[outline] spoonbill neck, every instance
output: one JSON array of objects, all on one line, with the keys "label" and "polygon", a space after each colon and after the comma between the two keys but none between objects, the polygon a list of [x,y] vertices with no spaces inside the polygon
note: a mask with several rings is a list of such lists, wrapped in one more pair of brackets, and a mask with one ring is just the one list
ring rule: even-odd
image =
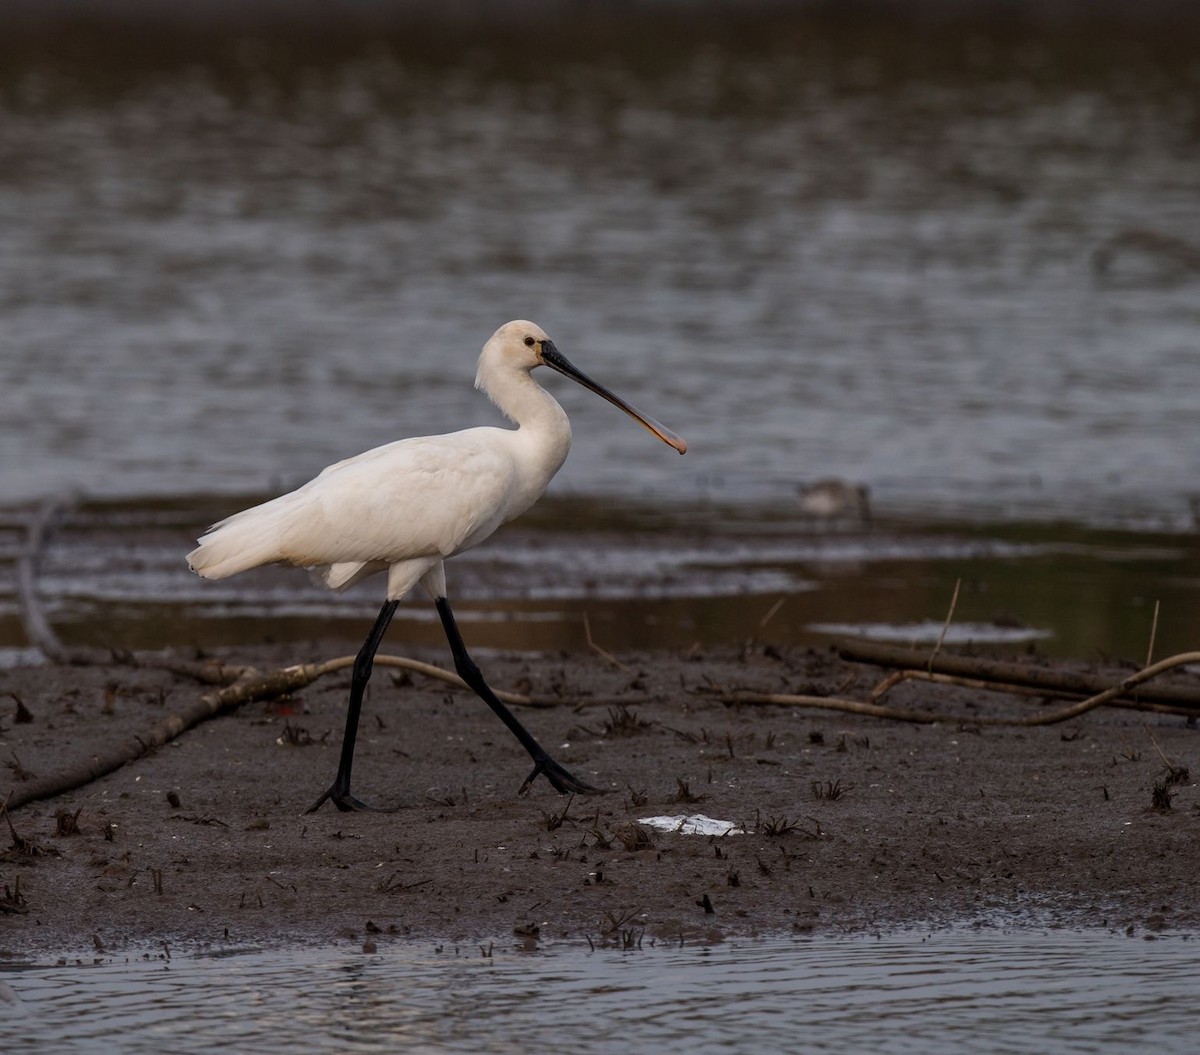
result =
[{"label": "spoonbill neck", "polygon": [[531,370],[498,365],[481,356],[475,384],[501,412],[520,429],[541,434],[569,445],[571,436],[570,424],[566,414],[556,399],[532,377]]}]

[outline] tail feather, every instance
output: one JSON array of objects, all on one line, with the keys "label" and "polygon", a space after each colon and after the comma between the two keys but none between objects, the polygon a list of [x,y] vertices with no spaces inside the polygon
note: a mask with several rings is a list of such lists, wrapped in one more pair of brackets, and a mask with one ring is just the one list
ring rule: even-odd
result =
[{"label": "tail feather", "polygon": [[198,541],[198,547],[186,556],[189,567],[204,578],[219,579],[256,567],[285,559],[281,552],[280,541],[283,524],[282,509],[276,500],[237,514],[212,526]]}]

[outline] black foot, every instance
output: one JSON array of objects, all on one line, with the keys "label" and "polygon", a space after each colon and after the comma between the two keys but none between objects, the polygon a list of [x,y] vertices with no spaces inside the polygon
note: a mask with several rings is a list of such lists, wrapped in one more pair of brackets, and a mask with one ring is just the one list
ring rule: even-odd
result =
[{"label": "black foot", "polygon": [[304,813],[309,814],[316,812],[327,800],[331,801],[338,810],[342,812],[364,811],[371,812],[396,812],[400,806],[386,807],[373,806],[363,802],[345,791],[338,790],[336,783],[318,798]]},{"label": "black foot", "polygon": [[594,787],[578,779],[549,756],[537,760],[534,768],[519,788],[518,795],[526,795],[532,783],[539,775],[544,775],[555,790],[562,794],[603,794],[602,790]]}]

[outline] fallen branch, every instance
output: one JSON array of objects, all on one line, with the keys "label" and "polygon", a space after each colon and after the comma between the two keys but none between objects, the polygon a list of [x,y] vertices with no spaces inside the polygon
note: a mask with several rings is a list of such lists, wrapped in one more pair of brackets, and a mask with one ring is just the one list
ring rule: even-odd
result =
[{"label": "fallen branch", "polygon": [[1123,696],[1135,687],[1156,677],[1160,674],[1177,667],[1200,662],[1200,651],[1176,654],[1144,668],[1131,675],[1118,684],[1089,698],[1056,711],[1026,719],[1003,723],[1018,725],[1036,725],[1051,724],[1070,719]]},{"label": "fallen branch", "polygon": [[131,737],[101,754],[90,756],[84,761],[63,771],[14,787],[6,801],[10,811],[30,802],[51,797],[85,785],[116,770],[175,738],[188,729],[228,708],[253,700],[280,695],[308,683],[301,674],[294,674],[296,667],[263,675],[251,674],[224,688],[206,694],[189,707],[158,722],[144,734]]},{"label": "fallen branch", "polygon": [[1188,652],[1169,657],[1149,667],[1144,668],[1104,690],[1086,699],[1051,712],[1016,718],[945,714],[928,711],[886,707],[842,698],[744,692],[726,693],[721,697],[724,702],[732,704],[766,704],[788,706],[802,706],[841,711],[910,722],[925,723],[953,721],[969,725],[1014,726],[1024,727],[1054,724],[1076,717],[1126,694],[1135,687],[1171,669],[1188,664],[1200,663],[1200,652]]},{"label": "fallen branch", "polygon": [[[836,644],[836,650],[843,659],[881,666],[914,669],[928,669],[930,673],[939,673],[1078,694],[1086,696],[1107,690],[1113,679],[1104,675],[1043,668],[1015,662],[957,655],[938,655],[930,665],[929,655],[918,650],[860,641],[843,641]],[[1200,685],[1168,684],[1139,689],[1138,700],[1187,706],[1200,706]]]},{"label": "fallen branch", "polygon": [[30,643],[55,662],[78,665],[97,662],[100,654],[93,650],[68,648],[60,640],[43,613],[36,589],[36,577],[48,537],[55,524],[69,513],[78,502],[75,494],[64,494],[46,500],[24,521],[25,543],[12,554],[14,560],[17,598],[22,626]]},{"label": "fallen branch", "polygon": [[[1048,690],[1031,686],[968,678],[954,675],[932,673],[922,670],[911,670],[905,669],[894,672],[873,689],[870,695],[871,703],[877,703],[893,688],[904,681],[915,680],[1010,695],[1064,698],[1079,697],[1080,693],[1063,690]],[[1187,717],[1197,716],[1195,708],[1118,698],[1110,701],[1111,706],[1125,709]]]},{"label": "fallen branch", "polygon": [[[141,667],[166,669],[212,683],[233,681],[218,690],[204,694],[196,702],[158,722],[143,734],[135,735],[105,751],[58,773],[14,787],[9,796],[8,809],[14,810],[23,805],[81,787],[114,771],[174,739],[201,722],[248,702],[278,697],[305,687],[328,674],[352,667],[355,656],[343,656],[317,663],[300,664],[266,673],[247,667],[228,667],[218,664],[136,661]],[[378,655],[374,661],[376,665],[404,669],[462,688],[468,688],[457,674],[428,663],[402,656]],[[546,707],[557,706],[567,701],[494,690],[503,702],[513,706]],[[631,703],[627,696],[620,702]],[[597,699],[594,703],[613,702]]]}]

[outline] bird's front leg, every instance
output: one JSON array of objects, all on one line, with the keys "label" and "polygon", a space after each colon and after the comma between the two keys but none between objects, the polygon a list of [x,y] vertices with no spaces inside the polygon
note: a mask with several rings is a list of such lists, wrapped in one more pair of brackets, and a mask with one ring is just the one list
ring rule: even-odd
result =
[{"label": "bird's front leg", "polygon": [[519,788],[519,794],[525,794],[535,778],[542,773],[558,793],[597,794],[601,791],[576,777],[554,760],[488,686],[479,669],[467,652],[447,598],[441,595],[434,600],[454,657],[456,671],[463,680],[500,718],[534,760],[535,767]]}]

